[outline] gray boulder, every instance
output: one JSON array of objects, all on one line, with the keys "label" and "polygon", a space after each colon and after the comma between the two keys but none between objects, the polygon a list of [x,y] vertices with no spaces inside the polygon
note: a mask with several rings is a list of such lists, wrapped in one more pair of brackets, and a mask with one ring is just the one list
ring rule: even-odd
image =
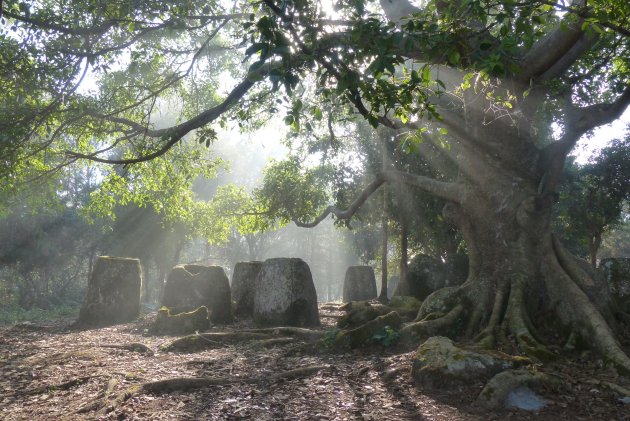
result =
[{"label": "gray boulder", "polygon": [[256,288],[256,280],[259,273],[262,268],[263,262],[253,261],[251,262],[240,262],[236,264],[233,272],[231,288],[232,298],[235,304],[234,309],[234,315],[241,317],[251,317],[253,313],[254,301],[254,296]]},{"label": "gray boulder", "polygon": [[256,282],[257,286],[254,296],[253,318],[258,325],[278,326],[312,326],[319,325],[319,317],[317,305],[317,296],[309,266],[300,258],[274,258],[265,261],[258,275]]},{"label": "gray boulder", "polygon": [[343,290],[343,302],[358,301],[364,301],[373,299],[377,297],[377,293],[376,282],[373,268],[369,266],[350,266],[346,271]]},{"label": "gray boulder", "polygon": [[192,333],[196,331],[204,331],[209,328],[208,311],[205,306],[202,306],[191,312],[184,312],[173,315],[166,306],[159,310],[155,321],[152,327],[152,331],[157,334],[183,334]]},{"label": "gray boulder", "polygon": [[476,400],[477,404],[487,409],[494,410],[504,408],[514,408],[531,411],[538,411],[546,406],[547,402],[534,391],[545,383],[555,382],[553,378],[546,374],[538,372],[532,372],[525,370],[507,370],[494,376],[486,385]]},{"label": "gray boulder", "polygon": [[446,314],[452,307],[453,300],[457,299],[458,289],[457,287],[445,287],[432,293],[423,301],[417,314],[416,321],[422,320],[430,314]]},{"label": "gray boulder", "polygon": [[172,315],[184,312],[188,312],[204,306],[208,309],[210,321],[214,323],[228,323],[232,321],[231,302],[231,293],[228,279],[223,269],[218,266],[206,266],[189,264],[175,266],[167,278],[161,306],[169,308]]},{"label": "gray boulder", "polygon": [[413,360],[412,369],[412,376],[417,386],[422,389],[429,390],[460,386],[483,379],[487,379],[502,371],[512,368],[519,364],[518,359],[496,351],[488,352],[468,350],[455,346],[449,338],[443,337],[431,337],[420,345]]},{"label": "gray boulder", "polygon": [[108,325],[133,321],[140,313],[140,302],[142,283],[142,273],[139,259],[119,257],[100,256],[95,263],[92,273],[88,281],[87,293],[79,314],[77,324],[87,326]]}]

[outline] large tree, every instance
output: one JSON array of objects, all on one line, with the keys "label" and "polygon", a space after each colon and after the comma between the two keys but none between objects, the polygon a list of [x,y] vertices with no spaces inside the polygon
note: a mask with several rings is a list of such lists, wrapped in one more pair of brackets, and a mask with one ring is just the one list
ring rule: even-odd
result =
[{"label": "large tree", "polygon": [[[513,337],[523,352],[540,359],[550,355],[534,315],[550,309],[567,341],[582,339],[620,370],[630,371],[630,360],[622,351],[617,336],[620,314],[611,306],[606,287],[556,240],[550,230],[551,209],[566,157],[584,133],[618,118],[630,103],[629,28],[630,5],[624,0],[525,1],[427,0],[418,8],[403,0],[357,0],[336,2],[337,13],[326,15],[326,5],[307,0],[237,2],[226,11],[225,3],[186,1],[165,2],[41,1],[26,3],[6,0],[3,5],[2,59],[3,157],[10,166],[45,149],[58,153],[59,160],[83,158],[127,165],[161,156],[193,131],[207,143],[217,134],[211,126],[233,116],[244,124],[258,121],[261,113],[286,111],[285,122],[297,130],[306,127],[305,120],[321,121],[322,109],[298,99],[310,85],[321,102],[362,117],[374,126],[383,125],[405,134],[438,170],[457,166],[456,176],[438,179],[389,169],[380,173],[345,211],[330,207],[311,224],[330,214],[347,219],[384,183],[404,183],[446,200],[443,216],[461,231],[469,251],[470,271],[466,282],[451,293],[444,316],[407,325],[402,331],[409,336],[459,331],[480,343],[493,347],[500,339]],[[172,101],[183,97],[182,121],[170,127],[156,128],[155,103]],[[219,65],[239,55],[218,55],[229,48],[243,48],[248,70],[232,68],[232,82]],[[100,78],[100,92],[88,96],[77,89],[83,73]],[[226,96],[210,86],[224,88],[233,85]],[[112,155],[112,149],[125,150],[124,156]]]}]

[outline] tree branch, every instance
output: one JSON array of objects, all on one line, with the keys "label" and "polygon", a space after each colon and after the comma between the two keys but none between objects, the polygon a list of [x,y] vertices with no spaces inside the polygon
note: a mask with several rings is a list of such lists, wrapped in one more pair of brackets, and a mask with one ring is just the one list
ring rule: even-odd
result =
[{"label": "tree branch", "polygon": [[583,33],[580,37],[566,53],[556,60],[555,63],[537,78],[540,81],[550,80],[565,73],[579,58],[595,44],[600,37],[598,34],[589,34]]},{"label": "tree branch", "polygon": [[[551,6],[559,10],[568,12],[585,19],[594,17],[594,15],[585,11],[584,9],[571,6],[566,6],[554,0],[538,0],[539,3]],[[612,30],[626,36],[630,37],[630,30],[608,21],[599,21],[598,24],[604,27]]]},{"label": "tree branch", "polygon": [[462,185],[454,183],[440,181],[427,177],[394,170],[388,170],[376,175],[375,179],[366,187],[347,209],[343,210],[331,205],[321,214],[311,222],[302,222],[293,217],[293,221],[298,227],[311,228],[316,226],[330,215],[334,215],[338,219],[350,219],[379,187],[386,182],[407,184],[418,188],[426,192],[453,202],[461,202],[465,191]]},{"label": "tree branch", "polygon": [[541,157],[539,161],[539,172],[546,175],[542,189],[545,193],[553,190],[559,181],[566,157],[570,152],[583,134],[590,130],[602,125],[609,124],[620,117],[630,104],[630,85],[625,88],[621,95],[612,103],[603,103],[581,108],[576,108],[570,111],[568,119],[566,132],[560,140],[549,145],[541,151]]},{"label": "tree branch", "polygon": [[293,221],[297,226],[305,228],[312,228],[316,226],[324,220],[331,214],[335,215],[339,219],[350,219],[375,191],[386,181],[383,174],[379,174],[361,193],[347,209],[343,210],[331,205],[327,207],[325,211],[311,222],[304,222],[300,221],[296,218],[293,218]]},{"label": "tree branch", "polygon": [[[155,130],[147,128],[131,120],[120,117],[102,115],[92,112],[87,114],[97,118],[125,125],[140,131],[147,137],[168,139],[162,147],[151,153],[134,158],[126,159],[113,159],[101,158],[94,154],[83,154],[71,151],[66,151],[66,154],[71,157],[85,159],[103,163],[127,165],[151,160],[163,155],[182,139],[186,134],[215,120],[235,105],[249,90],[256,83],[248,78],[246,78],[230,92],[228,96],[222,103],[203,112],[185,122],[170,128]],[[267,72],[261,68],[257,73],[262,74],[266,74]]]},{"label": "tree branch", "polygon": [[597,104],[577,109],[572,119],[574,123],[573,131],[580,134],[579,136],[588,131],[602,125],[608,124],[619,118],[630,104],[630,85],[628,85],[617,99],[611,103],[607,103]]},{"label": "tree branch", "polygon": [[[579,18],[577,21],[571,22],[567,25],[560,24],[550,33],[535,44],[522,58],[519,67],[524,71],[515,78],[522,83],[527,83],[532,79],[536,79],[552,68],[560,60],[568,53],[581,38],[583,33],[581,27],[583,20]],[[584,0],[579,0],[580,5],[584,5]]]}]

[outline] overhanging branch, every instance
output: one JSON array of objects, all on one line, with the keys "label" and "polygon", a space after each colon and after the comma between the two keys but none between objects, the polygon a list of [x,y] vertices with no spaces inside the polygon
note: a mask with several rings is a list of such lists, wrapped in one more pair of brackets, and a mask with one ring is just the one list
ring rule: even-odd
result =
[{"label": "overhanging branch", "polygon": [[[518,81],[526,83],[541,76],[550,69],[569,52],[582,36],[583,32],[581,28],[583,20],[578,19],[565,25],[560,24],[550,33],[535,44],[522,58],[519,67],[523,72],[516,76]],[[581,1],[578,3],[582,4],[585,2]]]},{"label": "overhanging branch", "polygon": [[422,176],[394,170],[390,170],[377,174],[375,178],[360,194],[347,209],[343,210],[331,205],[320,215],[310,222],[299,221],[297,218],[293,218],[293,222],[299,227],[312,228],[316,226],[332,214],[338,219],[346,220],[352,218],[355,214],[373,193],[377,191],[380,186],[386,182],[393,183],[401,183],[416,187],[428,193],[450,201],[460,203],[464,195],[465,190],[463,185],[455,183],[438,181],[429,177]]},{"label": "overhanging branch", "polygon": [[[100,115],[96,113],[89,113],[90,116],[119,124],[125,125],[135,130],[141,131],[144,136],[155,138],[162,138],[166,140],[163,146],[151,153],[134,158],[124,159],[114,159],[102,158],[94,154],[83,154],[67,150],[66,154],[71,157],[91,160],[96,162],[125,165],[148,161],[163,155],[177,143],[187,134],[215,120],[235,105],[249,90],[256,83],[249,78],[246,78],[234,88],[222,103],[203,112],[185,122],[170,128],[155,130],[149,129],[134,121],[125,118],[113,116]],[[257,72],[262,75],[268,72],[261,69]]]},{"label": "overhanging branch", "polygon": [[569,112],[570,115],[568,119],[567,128],[566,132],[560,140],[549,145],[542,151],[539,166],[539,172],[546,175],[546,179],[542,190],[546,192],[553,190],[559,181],[566,157],[570,152],[583,134],[595,128],[612,122],[620,117],[630,104],[630,86],[627,86],[621,95],[613,103],[603,103],[581,108],[575,108]]}]

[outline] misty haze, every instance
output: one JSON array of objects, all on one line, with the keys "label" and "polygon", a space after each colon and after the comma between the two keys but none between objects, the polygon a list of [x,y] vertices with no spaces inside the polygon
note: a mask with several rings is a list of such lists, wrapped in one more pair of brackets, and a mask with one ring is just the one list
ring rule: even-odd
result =
[{"label": "misty haze", "polygon": [[178,0],[171,2],[4,0],[0,2],[0,403],[1,419],[376,420],[624,419],[630,408],[630,6],[626,0],[509,1],[505,0],[208,1]]}]

